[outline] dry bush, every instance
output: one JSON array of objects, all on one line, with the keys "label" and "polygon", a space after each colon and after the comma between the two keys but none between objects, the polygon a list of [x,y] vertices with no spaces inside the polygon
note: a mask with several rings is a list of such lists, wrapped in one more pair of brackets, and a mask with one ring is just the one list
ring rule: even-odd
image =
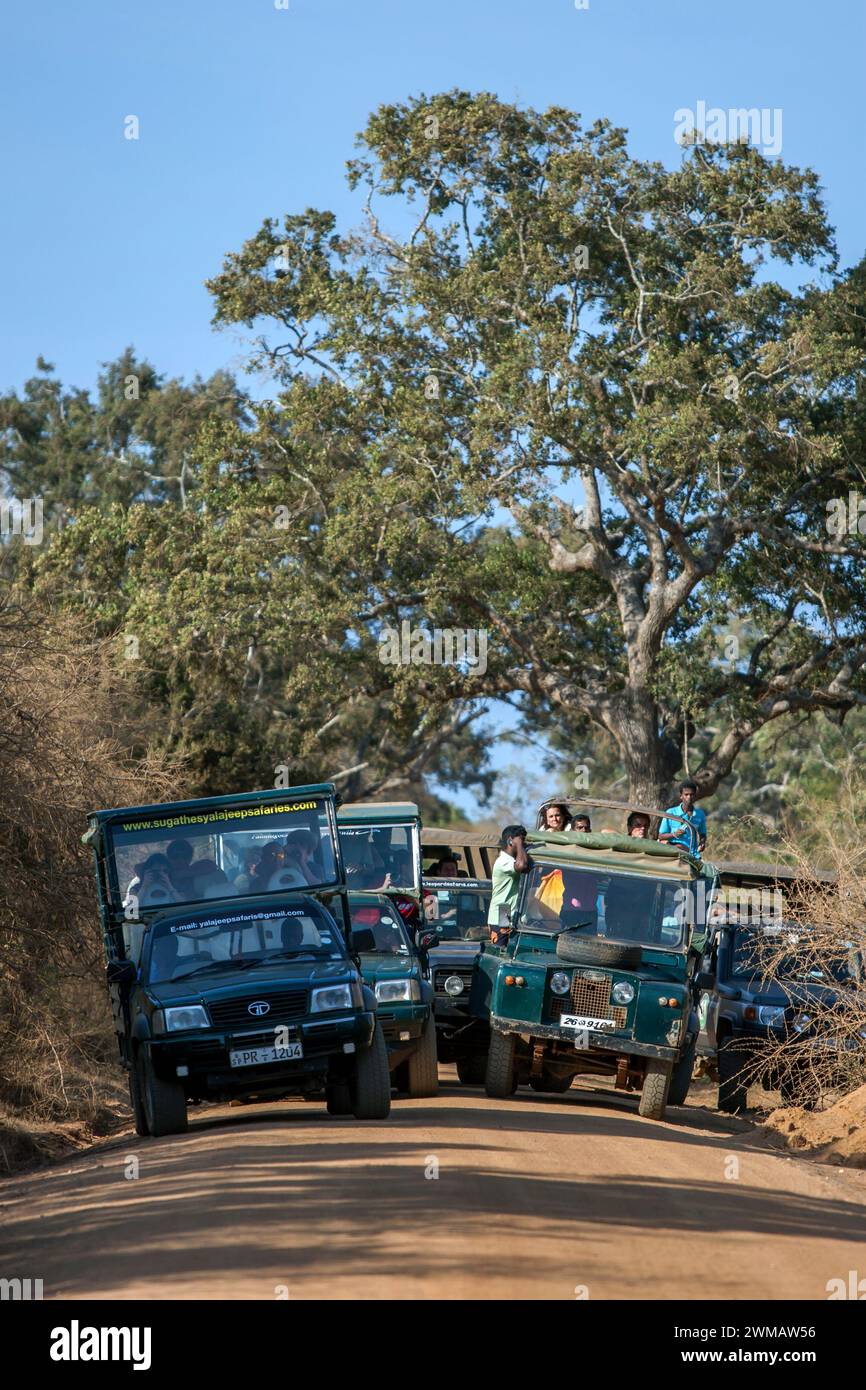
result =
[{"label": "dry bush", "polygon": [[[780,1092],[787,1103],[813,1107],[831,1102],[866,1084],[866,822],[863,779],[855,766],[841,767],[836,797],[831,805],[799,805],[800,814],[809,834],[798,840],[788,832],[783,839],[784,859],[799,875],[785,891],[784,918],[758,934],[756,953],[762,977],[779,982],[789,1006],[799,1016],[801,1030],[789,1026],[784,1036],[771,1037],[749,1056],[750,1079]],[[830,884],[815,881],[814,868],[829,870],[835,877]]]},{"label": "dry bush", "polygon": [[[84,1121],[98,1131],[105,1124],[119,1097],[116,1051],[104,981],[104,966],[90,852],[80,844],[88,810],[176,797],[179,769],[128,752],[139,734],[126,712],[133,707],[117,641],[91,640],[80,625],[49,616],[24,595],[7,595],[0,606],[0,700],[4,715],[0,735],[0,805],[0,1103],[15,1150],[23,1121]],[[4,1163],[3,1121],[0,1117],[0,1167]]]}]

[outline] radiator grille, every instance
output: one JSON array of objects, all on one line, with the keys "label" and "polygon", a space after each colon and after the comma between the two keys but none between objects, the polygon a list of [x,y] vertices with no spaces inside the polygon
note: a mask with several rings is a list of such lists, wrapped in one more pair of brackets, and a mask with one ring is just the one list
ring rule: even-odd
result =
[{"label": "radiator grille", "polygon": [[602,972],[577,970],[573,973],[570,994],[565,997],[552,997],[550,1005],[552,1017],[559,1017],[563,1013],[614,1020],[617,1031],[626,1028],[627,1007],[610,1004],[612,976]]},{"label": "radiator grille", "polygon": [[[207,1002],[214,1025],[220,1028],[254,1030],[257,1024],[265,1030],[288,1020],[302,1016],[307,1013],[307,990],[292,990],[264,991],[239,998]],[[266,1002],[271,1006],[266,1014],[257,1016],[250,1013],[248,1005],[259,1002]]]}]

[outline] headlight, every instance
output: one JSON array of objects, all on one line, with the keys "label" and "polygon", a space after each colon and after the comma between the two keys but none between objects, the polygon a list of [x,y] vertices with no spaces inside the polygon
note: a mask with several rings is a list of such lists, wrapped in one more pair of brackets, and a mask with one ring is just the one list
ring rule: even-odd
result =
[{"label": "headlight", "polygon": [[444,986],[445,992],[450,996],[455,997],[460,995],[464,989],[464,981],[459,975],[451,975],[445,979]]},{"label": "headlight", "polygon": [[624,981],[619,981],[614,986],[612,992],[612,998],[615,1003],[622,1005],[627,1005],[635,998],[635,990],[631,983]]},{"label": "headlight", "polygon": [[569,992],[571,983],[570,978],[565,972],[557,971],[551,976],[550,983],[550,987],[552,992],[557,995],[565,995]]},{"label": "headlight", "polygon": [[764,1026],[781,1028],[784,1024],[784,1020],[785,1012],[784,1007],[759,1006],[758,1011],[758,1022]]},{"label": "headlight", "polygon": [[811,1017],[807,1014],[803,1013],[796,1016],[793,1022],[793,1028],[798,1033],[804,1032],[812,1022]]},{"label": "headlight", "polygon": [[185,1030],[210,1026],[209,1018],[203,1006],[199,1005],[172,1007],[156,1011],[151,1022],[154,1034]]},{"label": "headlight", "polygon": [[349,983],[312,990],[311,1011],[313,1013],[352,1007],[352,992]]},{"label": "headlight", "polygon": [[404,980],[384,981],[378,982],[375,987],[375,994],[378,1002],[392,1002],[416,1000],[420,999],[420,989],[417,979],[405,979]]}]

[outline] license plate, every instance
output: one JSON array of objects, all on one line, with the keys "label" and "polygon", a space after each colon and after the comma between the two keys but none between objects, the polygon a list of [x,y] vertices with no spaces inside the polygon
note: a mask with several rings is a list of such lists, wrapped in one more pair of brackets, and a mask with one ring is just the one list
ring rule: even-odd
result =
[{"label": "license plate", "polygon": [[295,1042],[282,1046],[249,1048],[249,1049],[230,1051],[230,1063],[232,1067],[239,1067],[252,1066],[296,1060],[303,1058],[303,1049],[301,1043]]},{"label": "license plate", "polygon": [[561,1027],[572,1028],[584,1032],[611,1032],[615,1030],[616,1024],[613,1019],[603,1019],[585,1016],[567,1015],[561,1015],[560,1022]]}]

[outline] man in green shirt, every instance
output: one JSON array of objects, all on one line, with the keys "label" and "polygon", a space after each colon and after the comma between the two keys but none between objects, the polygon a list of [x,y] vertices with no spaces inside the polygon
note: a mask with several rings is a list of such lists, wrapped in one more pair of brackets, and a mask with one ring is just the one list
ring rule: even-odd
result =
[{"label": "man in green shirt", "polygon": [[488,915],[488,923],[492,943],[506,945],[510,929],[499,927],[499,908],[506,905],[510,917],[517,903],[519,891],[520,875],[529,871],[533,866],[533,862],[527,852],[525,845],[526,828],[521,825],[510,825],[503,830],[500,839],[501,852],[494,863],[492,871],[492,890]]}]

